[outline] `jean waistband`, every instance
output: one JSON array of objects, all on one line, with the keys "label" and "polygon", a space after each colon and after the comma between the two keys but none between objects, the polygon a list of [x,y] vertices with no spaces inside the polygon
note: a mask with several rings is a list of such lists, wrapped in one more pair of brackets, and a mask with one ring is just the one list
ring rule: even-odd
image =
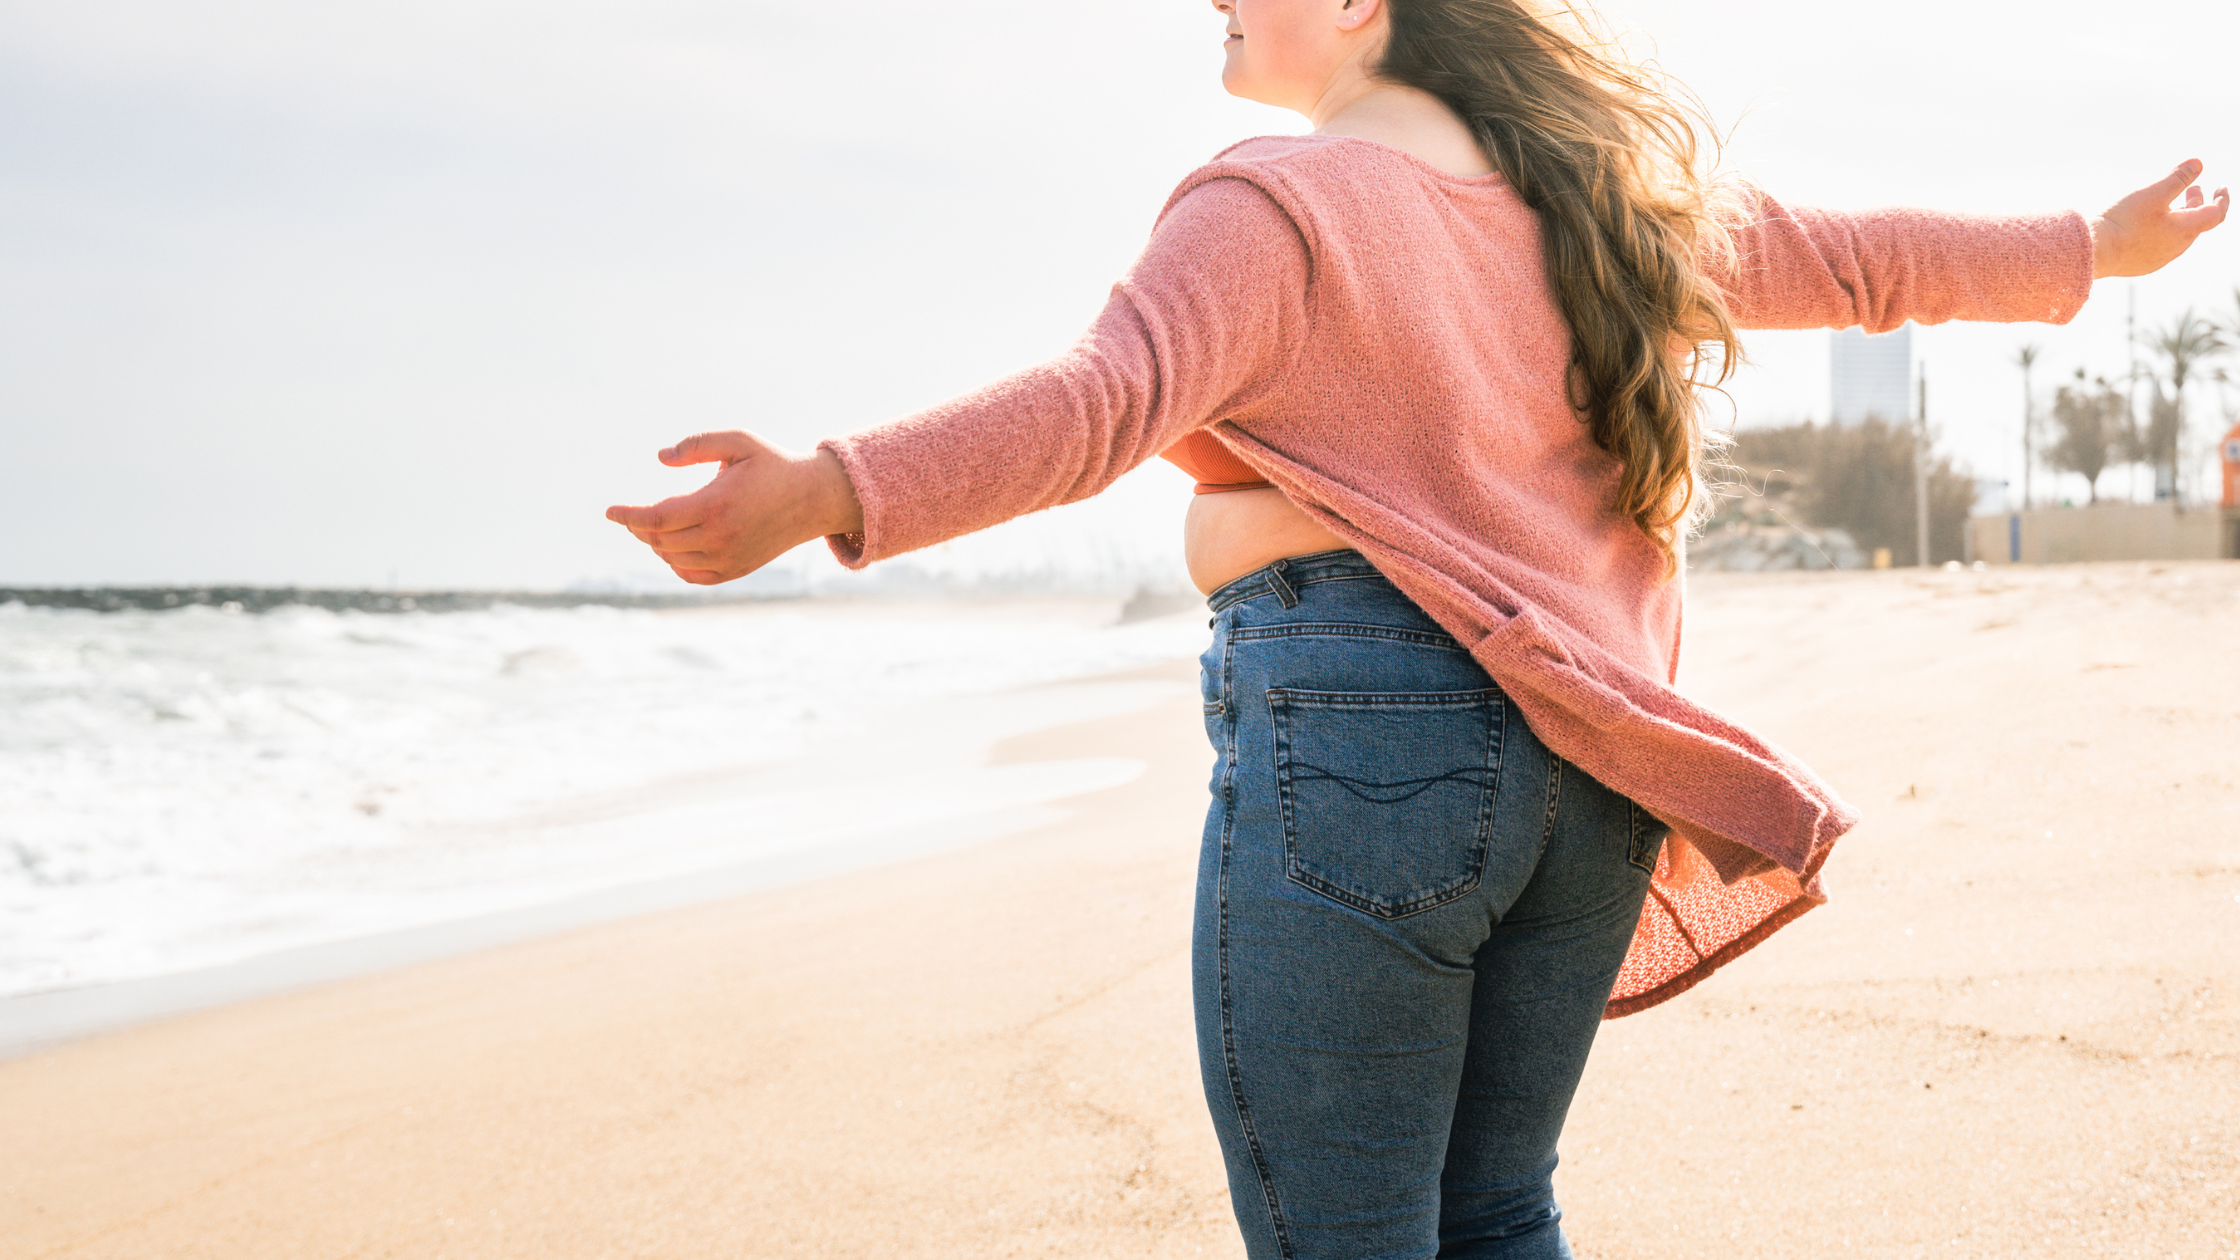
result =
[{"label": "jean waistband", "polygon": [[1297,603],[1297,589],[1315,582],[1333,580],[1356,580],[1366,577],[1382,577],[1381,573],[1356,549],[1339,549],[1280,559],[1267,566],[1244,575],[1218,588],[1208,596],[1208,608],[1216,615],[1232,605],[1257,597],[1274,596],[1288,608]]}]

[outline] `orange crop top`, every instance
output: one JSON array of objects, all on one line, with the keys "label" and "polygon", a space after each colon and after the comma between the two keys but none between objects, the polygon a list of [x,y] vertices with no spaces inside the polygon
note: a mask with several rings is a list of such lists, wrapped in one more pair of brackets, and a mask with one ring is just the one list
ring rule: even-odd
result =
[{"label": "orange crop top", "polygon": [[1165,449],[1160,455],[1196,479],[1195,495],[1268,488],[1272,485],[1203,427],[1191,432]]}]

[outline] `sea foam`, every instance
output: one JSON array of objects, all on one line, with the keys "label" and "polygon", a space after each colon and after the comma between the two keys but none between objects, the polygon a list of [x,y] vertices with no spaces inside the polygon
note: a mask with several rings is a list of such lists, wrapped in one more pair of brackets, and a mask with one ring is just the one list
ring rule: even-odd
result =
[{"label": "sea foam", "polygon": [[960,835],[960,822],[1017,811],[1129,778],[1135,764],[1104,758],[990,767],[981,753],[1001,736],[1155,702],[1175,685],[1113,681],[1018,691],[1192,654],[1203,641],[1203,620],[1180,616],[1113,626],[1114,601],[816,602],[666,612],[596,607],[376,615],[293,607],[253,616],[207,607],[119,614],[0,605],[0,996],[193,969],[289,948],[510,909],[607,887],[923,831]]}]

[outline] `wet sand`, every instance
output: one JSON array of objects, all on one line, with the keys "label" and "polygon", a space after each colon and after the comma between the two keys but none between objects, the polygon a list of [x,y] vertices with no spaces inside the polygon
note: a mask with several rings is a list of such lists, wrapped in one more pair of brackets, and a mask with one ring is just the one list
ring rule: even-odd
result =
[{"label": "wet sand", "polygon": [[[1208,762],[1194,701],[1013,740],[999,758],[1133,757],[1152,766],[1138,781],[1069,802],[1067,820],[969,849],[428,963],[121,1031],[0,1066],[0,1255],[28,1257],[1237,1256],[1191,1048],[1186,955],[1190,891]],[[1835,901],[1679,1001],[1605,1027],[1567,1138],[1559,1186],[1582,1257],[2240,1256],[2240,564],[1971,572],[1697,578],[1683,686],[1804,755],[1868,814],[1829,864]]]}]

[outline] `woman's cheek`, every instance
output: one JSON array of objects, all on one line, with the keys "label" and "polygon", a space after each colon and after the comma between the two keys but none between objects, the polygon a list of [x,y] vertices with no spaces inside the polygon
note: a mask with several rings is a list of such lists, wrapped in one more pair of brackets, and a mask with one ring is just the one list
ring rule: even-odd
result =
[{"label": "woman's cheek", "polygon": [[1229,65],[1237,74],[1239,86],[1251,89],[1256,99],[1282,94],[1303,43],[1303,27],[1316,7],[1314,0],[1243,0],[1238,7],[1239,25],[1247,37],[1236,45]]}]

